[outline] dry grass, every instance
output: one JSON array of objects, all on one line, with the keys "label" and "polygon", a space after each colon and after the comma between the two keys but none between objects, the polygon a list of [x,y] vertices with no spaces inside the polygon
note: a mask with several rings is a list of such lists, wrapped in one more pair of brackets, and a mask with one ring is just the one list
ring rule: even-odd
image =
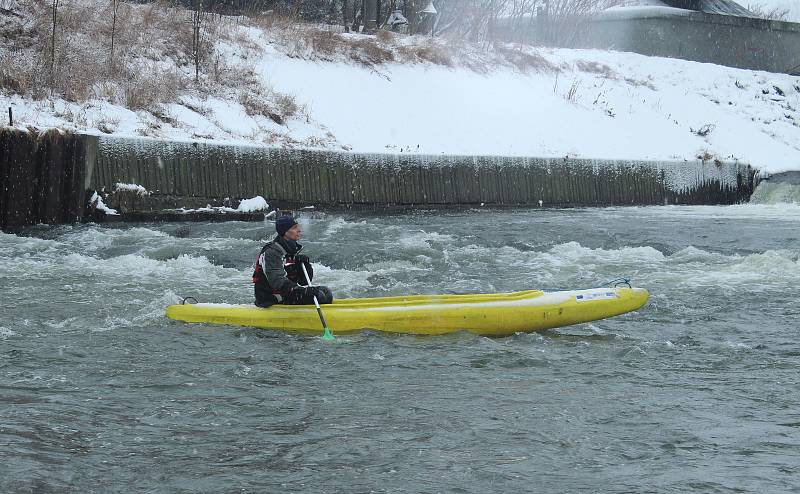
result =
[{"label": "dry grass", "polygon": [[341,52],[346,49],[347,43],[335,32],[330,30],[310,29],[295,29],[287,31],[287,33],[294,33],[301,37],[292,40],[298,47],[302,46],[310,49],[312,53],[321,55],[321,58],[331,59],[337,52]]},{"label": "dry grass", "polygon": [[284,46],[289,56],[306,59],[327,61],[348,60],[367,66],[373,66],[394,61],[395,57],[391,49],[385,46],[374,36],[365,36],[354,39],[345,37],[336,30],[310,25],[284,24],[272,24],[280,27],[275,30],[275,34],[281,45]]},{"label": "dry grass", "polygon": [[108,134],[112,134],[115,130],[118,124],[119,124],[119,120],[114,118],[106,117],[98,121],[96,125],[97,129],[104,133]]},{"label": "dry grass", "polygon": [[185,78],[175,72],[152,70],[152,72],[145,69],[141,71],[132,71],[127,83],[122,85],[126,107],[132,109],[153,110],[158,105],[162,103],[176,101]]},{"label": "dry grass", "polygon": [[417,46],[413,53],[421,60],[429,62],[433,64],[451,67],[455,65],[453,58],[446,48],[438,44],[431,42],[418,46]]},{"label": "dry grass", "polygon": [[[172,123],[161,106],[168,103],[180,103],[204,116],[214,113],[197,102],[209,96],[238,100],[249,115],[266,117],[282,126],[294,118],[308,117],[307,110],[291,95],[277,92],[262,85],[262,78],[253,65],[263,50],[251,33],[239,27],[261,26],[265,40],[288,55],[305,59],[352,63],[374,68],[390,63],[422,63],[448,67],[464,67],[477,72],[489,72],[497,66],[510,66],[522,72],[559,72],[559,68],[535,51],[527,47],[515,49],[501,44],[478,45],[460,40],[402,35],[382,30],[373,36],[344,34],[339,27],[306,24],[269,14],[251,18],[221,18],[213,15],[206,18],[199,80],[195,81],[190,11],[172,6],[161,0],[146,4],[120,3],[114,32],[114,54],[110,50],[112,10],[110,2],[97,3],[92,0],[69,0],[60,7],[55,53],[50,52],[50,4],[48,0],[0,0],[14,12],[0,17],[0,90],[40,99],[59,96],[69,101],[81,103],[94,98],[154,114],[142,135],[157,135],[163,123]],[[76,110],[63,118],[85,126],[86,114]],[[587,62],[584,70],[599,73],[607,67]],[[112,131],[116,125],[112,120],[99,123],[102,132]],[[226,43],[236,47],[236,57],[221,48]]]},{"label": "dry grass", "polygon": [[715,162],[720,160],[711,152],[707,149],[701,149],[696,156],[697,159],[704,163],[714,160]]},{"label": "dry grass", "polygon": [[390,31],[383,29],[376,31],[375,38],[381,43],[387,44],[391,44],[396,42],[398,35]]},{"label": "dry grass", "polygon": [[627,78],[622,79],[627,83],[633,86],[641,86],[646,87],[654,91],[657,89],[651,81],[645,81],[637,79],[625,77]]},{"label": "dry grass", "polygon": [[395,57],[392,51],[381,45],[375,37],[363,37],[350,43],[349,57],[353,60],[368,66],[378,65],[389,62],[395,61]]},{"label": "dry grass", "polygon": [[[201,64],[200,80],[195,82],[192,52],[192,30],[190,11],[173,7],[162,1],[141,5],[120,2],[114,31],[114,53],[111,52],[112,12],[110,3],[98,4],[89,0],[74,0],[60,3],[54,53],[50,49],[51,30],[50,3],[44,0],[0,0],[12,10],[0,17],[0,37],[5,41],[0,47],[0,90],[41,99],[57,96],[78,103],[96,98],[134,110],[145,110],[157,116],[142,133],[155,136],[165,113],[159,108],[163,104],[181,101],[181,95],[211,95],[230,94],[232,88],[245,95],[240,98],[250,113],[267,116],[280,124],[302,111],[294,97],[264,89],[252,64],[215,53],[214,38],[242,47],[242,53],[255,54],[262,49],[243,31],[238,29],[239,19],[232,21],[209,15],[203,27],[204,43],[200,54]],[[80,123],[80,114],[62,115],[68,122]],[[116,124],[102,121],[103,132],[111,130]],[[324,36],[321,32],[315,39],[324,50]],[[207,116],[209,109],[191,108]]]},{"label": "dry grass", "polygon": [[617,74],[608,65],[594,61],[579,60],[575,62],[576,68],[581,71],[584,72],[597,74],[610,79],[617,79]]},{"label": "dry grass", "polygon": [[381,29],[373,36],[343,35],[338,28],[298,23],[270,16],[268,21],[260,21],[261,26],[268,24],[273,28],[269,36],[283,46],[289,56],[312,60],[337,61],[350,61],[369,67],[373,67],[393,62],[416,64],[425,63],[447,67],[461,66],[480,73],[487,73],[498,65],[511,66],[522,72],[559,72],[559,68],[531,48],[513,48],[500,43],[481,46],[461,40],[453,40],[420,35],[410,37]]},{"label": "dry grass", "polygon": [[250,92],[242,92],[239,97],[239,102],[243,107],[246,113],[252,117],[264,116],[269,118],[280,125],[284,123],[283,119],[272,107],[266,97],[259,94],[254,94]]},{"label": "dry grass", "polygon": [[[14,6],[18,13],[24,11],[26,31],[4,29],[0,34],[5,39],[24,40],[29,49],[19,49],[19,43],[10,50],[8,45],[0,48],[0,84],[5,90],[39,99],[54,95],[77,103],[98,96],[116,103],[121,99],[135,110],[173,99],[184,83],[175,70],[165,70],[163,61],[165,52],[183,52],[181,40],[187,29],[175,11],[156,4],[144,6],[120,5],[115,35],[115,56],[112,63],[110,47],[111,27],[108,6],[98,9],[96,4],[78,1],[60,4],[54,49],[53,51],[49,3],[30,0],[16,0]],[[137,70],[131,69],[142,59],[154,59],[154,65]],[[172,63],[185,63],[185,57]]]},{"label": "dry grass", "polygon": [[248,115],[254,117],[263,116],[268,118],[280,125],[284,125],[286,121],[298,115],[302,109],[298,104],[294,96],[263,87],[256,91],[244,91],[239,94],[239,102],[243,107]]},{"label": "dry grass", "polygon": [[546,72],[550,73],[559,71],[558,67],[536,52],[531,53],[526,50],[518,49],[513,49],[498,45],[495,49],[497,53],[516,69],[521,72]]},{"label": "dry grass", "polygon": [[283,93],[276,93],[274,98],[277,109],[279,113],[283,118],[285,120],[293,117],[298,114],[300,108],[294,96]]}]

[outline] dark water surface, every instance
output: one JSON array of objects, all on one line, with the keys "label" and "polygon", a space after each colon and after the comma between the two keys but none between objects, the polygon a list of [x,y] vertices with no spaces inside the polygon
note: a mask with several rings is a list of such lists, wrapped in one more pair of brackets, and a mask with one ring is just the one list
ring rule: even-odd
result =
[{"label": "dark water surface", "polygon": [[800,492],[800,302],[800,206],[740,206],[607,209],[428,212],[390,216],[322,214],[304,217],[306,252],[319,261],[316,278],[342,297],[594,287],[622,275],[652,292],[651,302],[634,314],[543,333],[491,339],[461,333],[437,338],[364,333],[327,343],[318,338],[267,331],[176,323],[163,318],[164,307],[189,294],[203,301],[249,303],[251,264],[272,224],[246,223],[39,227],[18,235],[0,234],[0,492],[699,492]]}]

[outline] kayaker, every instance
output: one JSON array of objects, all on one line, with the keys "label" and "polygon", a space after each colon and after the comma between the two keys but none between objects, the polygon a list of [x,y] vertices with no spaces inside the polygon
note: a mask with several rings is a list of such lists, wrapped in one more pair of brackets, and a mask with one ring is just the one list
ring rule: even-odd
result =
[{"label": "kayaker", "polygon": [[[333,295],[330,289],[324,286],[307,286],[313,278],[313,270],[308,257],[300,253],[302,247],[298,242],[302,233],[301,227],[290,214],[278,218],[275,223],[277,236],[262,248],[255,263],[253,277],[255,296],[255,305],[262,307],[269,307],[277,303],[295,305],[313,304],[314,295],[320,304],[330,304],[333,300]],[[301,265],[305,265],[310,279],[306,282]]]}]

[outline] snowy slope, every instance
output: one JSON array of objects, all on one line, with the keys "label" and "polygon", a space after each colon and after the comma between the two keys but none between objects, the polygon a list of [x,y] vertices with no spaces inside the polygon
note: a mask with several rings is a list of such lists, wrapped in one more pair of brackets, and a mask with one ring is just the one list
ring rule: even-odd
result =
[{"label": "snowy slope", "polygon": [[[726,68],[718,66],[624,53],[578,50],[539,51],[553,63],[565,67],[559,73],[521,74],[505,68],[484,76],[464,69],[391,65],[375,74],[354,66],[318,63],[267,55],[260,67],[277,89],[292,92],[309,105],[311,113],[330,128],[340,141],[357,151],[546,156],[573,156],[589,158],[660,159],[691,159],[704,154],[723,161],[740,160],[771,171],[800,167],[800,78]],[[598,72],[583,71],[576,67],[591,67]],[[709,134],[698,136],[705,125]]]},{"label": "snowy slope", "polygon": [[253,26],[241,28],[241,37],[248,40],[247,49],[228,43],[217,46],[217,51],[232,61],[248,59],[268,87],[293,96],[301,108],[297,115],[281,125],[265,117],[252,117],[234,95],[211,97],[183,95],[178,102],[163,106],[160,119],[145,110],[133,111],[98,100],[75,104],[61,100],[37,101],[0,92],[0,108],[13,108],[15,127],[65,127],[96,133],[176,139],[192,139],[367,152],[641,159],[654,160],[710,160],[746,162],[769,173],[800,168],[800,77],[616,52],[515,47],[519,52],[545,58],[552,66],[517,70],[513,65],[488,64],[483,72],[457,64],[450,66],[427,63],[392,63],[362,64],[340,58],[326,61],[293,53]]}]

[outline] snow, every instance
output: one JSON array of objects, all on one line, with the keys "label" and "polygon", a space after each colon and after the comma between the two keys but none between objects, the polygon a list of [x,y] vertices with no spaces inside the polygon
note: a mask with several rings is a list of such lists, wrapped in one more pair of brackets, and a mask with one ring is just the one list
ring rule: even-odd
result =
[{"label": "snow", "polygon": [[686,17],[691,15],[693,11],[660,5],[637,5],[635,6],[620,6],[607,9],[600,13],[598,17],[605,20],[623,20],[633,18],[658,17]]},{"label": "snow", "polygon": [[151,194],[145,187],[137,184],[117,183],[114,185],[115,192],[120,191],[124,191],[133,192],[141,196],[146,196]]},{"label": "snow", "polygon": [[242,200],[236,210],[238,212],[242,212],[246,213],[263,211],[267,210],[269,206],[265,199],[261,196],[256,196],[256,197],[249,199]]},{"label": "snow", "polygon": [[[378,77],[359,67],[341,64],[323,64],[275,56],[263,61],[262,70],[271,72],[271,83],[284,92],[302,86],[300,95],[318,120],[323,122],[354,151],[412,153],[662,160],[693,160],[705,152],[722,161],[744,161],[769,172],[800,167],[800,127],[784,115],[800,119],[795,109],[800,107],[800,79],[792,76],[734,69],[708,64],[598,50],[551,50],[541,53],[551,62],[569,67],[558,74],[521,74],[505,68],[485,76],[465,69],[395,65],[385,68]],[[576,63],[605,63],[609,73],[589,73],[576,69]],[[385,109],[381,112],[360,112],[355,117],[351,110],[370,103]],[[708,123],[715,127],[705,138],[693,133]],[[354,79],[363,81],[355,92],[352,88]],[[773,86],[781,87],[785,97],[778,96]]]},{"label": "snow", "polygon": [[[205,97],[186,95],[162,109],[168,118],[160,120],[147,111],[132,111],[98,99],[79,104],[62,100],[38,101],[0,92],[0,108],[12,107],[16,128],[63,127],[93,134],[241,144],[341,150],[363,153],[407,153],[437,155],[487,155],[637,160],[694,161],[700,156],[712,161],[748,163],[768,174],[800,169],[800,77],[611,51],[517,48],[527,53],[540,55],[559,70],[521,71],[509,65],[490,66],[482,73],[466,67],[392,63],[367,66],[345,60],[321,61],[288,56],[256,27],[240,28],[250,41],[261,45],[258,51],[221,44],[218,50],[231,60],[247,56],[266,85],[294,97],[301,110],[281,126],[264,116],[250,116],[235,94]],[[704,135],[699,130],[704,127],[714,129]]]},{"label": "snow", "polygon": [[101,198],[95,190],[90,198],[89,204],[98,210],[103,211],[107,215],[118,215],[119,213],[114,209],[110,208],[106,206]]},{"label": "snow", "polygon": [[[208,205],[203,208],[188,209],[186,208],[179,208],[172,211],[182,213],[206,212],[213,213],[255,213],[265,211],[270,207],[262,196],[256,196],[256,197],[242,200],[236,209],[225,206],[214,206]],[[271,211],[263,217],[268,218],[274,216],[275,211]]]}]

